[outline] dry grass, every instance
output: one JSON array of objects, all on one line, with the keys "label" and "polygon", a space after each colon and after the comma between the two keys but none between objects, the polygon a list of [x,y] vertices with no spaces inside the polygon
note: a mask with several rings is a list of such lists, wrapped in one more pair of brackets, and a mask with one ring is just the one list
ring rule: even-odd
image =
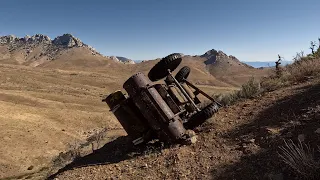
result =
[{"label": "dry grass", "polygon": [[280,147],[281,153],[280,151],[279,155],[282,161],[290,167],[293,172],[294,173],[300,177],[311,180],[314,179],[319,179],[320,177],[320,162],[316,160],[314,154],[314,150],[309,146],[304,143],[303,143],[299,141],[296,145],[291,139],[290,141],[286,141],[284,142],[284,146]]},{"label": "dry grass", "polygon": [[244,99],[246,99],[254,97],[259,94],[261,89],[260,87],[260,83],[254,80],[256,79],[252,78],[247,82],[248,83],[243,84],[240,90],[229,94],[221,95],[221,94],[214,97],[222,104],[225,105],[229,105],[233,104],[238,101]]},{"label": "dry grass", "polygon": [[320,59],[310,58],[303,58],[303,59],[296,61],[291,65],[287,67],[287,70],[289,74],[290,72],[289,80],[293,82],[299,82],[304,81],[311,77],[320,76]]},{"label": "dry grass", "polygon": [[[4,178],[37,171],[41,169],[46,164],[50,163],[51,159],[67,149],[67,144],[76,140],[81,141],[86,141],[88,131],[104,127],[115,128],[121,127],[115,118],[110,113],[106,104],[102,102],[100,95],[115,90],[118,79],[106,74],[101,74],[77,71],[77,75],[69,75],[74,72],[43,69],[0,64],[0,134],[2,138],[0,145],[0,179]],[[31,166],[35,167],[31,171],[27,168]]]},{"label": "dry grass", "polygon": [[[60,152],[64,152],[68,149],[67,144],[76,140],[83,141],[87,141],[87,132],[94,129],[106,127],[111,128],[117,128],[122,127],[108,109],[107,104],[101,102],[102,96],[122,88],[122,84],[129,76],[138,71],[146,72],[156,62],[146,62],[138,67],[129,65],[119,67],[110,63],[110,67],[106,67],[100,71],[88,68],[84,71],[75,69],[71,70],[51,69],[38,67],[34,68],[24,66],[0,64],[0,128],[1,126],[0,134],[3,139],[0,148],[0,179],[38,171],[45,165],[51,162],[52,158],[58,156]],[[233,87],[216,87],[211,85],[219,80],[210,81],[211,76],[200,70],[193,69],[189,79],[195,84],[195,79],[199,79],[200,86],[203,87],[205,92],[210,93],[218,91],[232,91]],[[98,136],[92,137],[94,142],[89,144],[90,151],[95,150],[105,143],[100,139],[104,139],[103,134],[95,134]],[[200,63],[196,63],[194,67],[201,68]],[[123,135],[124,133],[115,133],[112,130],[113,135]],[[27,168],[31,166],[35,167],[31,171]],[[55,65],[59,68],[57,61],[54,61]],[[19,149],[19,151],[12,151],[12,149]],[[72,156],[77,152],[70,152]],[[94,58],[89,64],[95,62]],[[193,62],[187,60],[186,64]]]},{"label": "dry grass", "polygon": [[260,83],[251,78],[247,83],[243,84],[240,90],[226,95],[212,95],[224,105],[230,105],[240,100],[245,99],[251,98],[255,96],[260,93],[265,92],[273,91],[277,89],[298,83],[303,82],[310,79],[320,77],[320,48],[314,54],[305,56],[303,52],[299,52],[294,59],[294,63],[277,69],[273,69],[268,77],[265,77],[260,80]]},{"label": "dry grass", "polygon": [[281,68],[281,72],[277,72],[275,69],[272,74],[272,75],[266,78],[262,79],[261,84],[262,88],[266,91],[272,91],[282,87],[298,83],[303,82],[310,79],[320,77],[320,58],[317,56],[307,56],[305,57],[298,53],[294,63]]}]

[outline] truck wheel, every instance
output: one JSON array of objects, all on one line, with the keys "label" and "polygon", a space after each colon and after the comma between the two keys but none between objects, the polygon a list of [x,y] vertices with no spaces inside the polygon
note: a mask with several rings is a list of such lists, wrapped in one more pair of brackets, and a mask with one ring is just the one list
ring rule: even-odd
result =
[{"label": "truck wheel", "polygon": [[199,112],[192,116],[191,117],[184,125],[186,128],[187,129],[192,129],[200,125],[205,122],[205,121],[213,116],[218,110],[218,105],[215,103],[211,103]]},{"label": "truck wheel", "polygon": [[187,66],[183,66],[185,67],[182,67],[176,75],[175,78],[178,82],[181,82],[189,76],[191,69]]},{"label": "truck wheel", "polygon": [[181,63],[182,59],[181,55],[177,53],[173,53],[163,58],[149,71],[148,76],[151,81],[156,81],[161,79],[165,77],[169,74],[168,71],[169,68],[171,72],[175,70],[179,65]]}]

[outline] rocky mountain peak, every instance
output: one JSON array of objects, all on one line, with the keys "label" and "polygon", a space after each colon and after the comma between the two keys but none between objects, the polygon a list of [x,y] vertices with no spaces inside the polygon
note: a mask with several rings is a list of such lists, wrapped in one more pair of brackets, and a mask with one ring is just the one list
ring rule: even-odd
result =
[{"label": "rocky mountain peak", "polygon": [[220,50],[211,49],[199,57],[203,57],[207,59],[205,62],[205,64],[213,64],[218,62],[221,63],[227,63],[231,65],[234,64],[242,65],[244,63],[242,63],[234,56],[230,55],[228,56],[227,54]]},{"label": "rocky mountain peak", "polygon": [[218,54],[218,51],[214,49],[212,49],[206,52],[202,55],[199,57],[204,57],[209,58],[210,56],[214,56]]},{"label": "rocky mountain peak", "polygon": [[6,58],[11,57],[18,56],[19,62],[28,61],[35,61],[39,60],[39,61],[43,62],[43,60],[54,60],[60,55],[72,48],[83,48],[87,50],[91,55],[96,56],[104,56],[98,52],[93,48],[85,44],[79,39],[75,37],[71,34],[64,34],[55,38],[52,41],[49,36],[41,34],[36,34],[31,36],[27,35],[24,37],[17,37],[13,35],[0,36],[0,46],[5,46],[7,50],[7,54],[1,56]]},{"label": "rocky mountain peak", "polygon": [[1,36],[0,39],[0,44],[6,44],[15,43],[20,40],[19,39],[19,38],[13,35],[9,35],[5,36]]},{"label": "rocky mountain peak", "polygon": [[59,36],[55,38],[52,42],[54,45],[62,46],[70,48],[71,47],[80,47],[84,46],[84,43],[79,39],[75,37],[71,34],[64,34],[61,36]]},{"label": "rocky mountain peak", "polygon": [[211,58],[213,56],[227,57],[229,56],[222,51],[220,49],[219,51],[214,49],[212,49],[208,51],[207,52],[200,56],[201,57]]},{"label": "rocky mountain peak", "polygon": [[65,47],[69,48],[74,47],[81,47],[85,46],[89,48],[90,49],[94,49],[85,44],[79,39],[75,37],[71,34],[64,34],[55,38],[53,39],[55,40],[51,40],[49,36],[41,34],[37,34],[32,36],[28,35],[22,38],[17,37],[13,35],[1,36],[0,39],[0,45],[18,45],[33,44],[37,44],[42,43],[55,45],[61,47]]},{"label": "rocky mountain peak", "polygon": [[118,56],[108,56],[106,57],[116,62],[127,64],[134,64],[136,63],[132,60],[124,57]]},{"label": "rocky mountain peak", "polygon": [[49,38],[48,36],[41,34],[37,34],[32,36],[26,35],[23,39],[19,39],[25,41],[23,42],[32,43],[45,43],[50,44],[51,42],[50,36]]},{"label": "rocky mountain peak", "polygon": [[31,36],[27,35],[23,38],[20,38],[13,35],[1,36],[0,39],[0,45],[14,45],[26,43],[32,44],[30,43],[42,43],[51,44],[51,40],[48,36],[40,34],[38,34]]}]

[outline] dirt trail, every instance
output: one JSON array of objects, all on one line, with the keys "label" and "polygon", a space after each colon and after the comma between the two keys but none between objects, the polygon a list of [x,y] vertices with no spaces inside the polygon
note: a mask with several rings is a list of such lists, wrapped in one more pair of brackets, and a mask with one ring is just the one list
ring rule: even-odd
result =
[{"label": "dirt trail", "polygon": [[101,149],[92,154],[82,158],[67,167],[51,178],[62,179],[173,179],[272,179],[276,178],[291,179],[296,178],[280,160],[278,155],[279,145],[283,145],[283,139],[290,139],[296,141],[299,134],[305,135],[305,142],[315,149],[320,142],[320,135],[314,132],[320,127],[320,81],[312,81],[268,93],[254,99],[244,101],[229,107],[223,108],[208,122],[196,130],[199,135],[197,143],[190,146],[183,146],[177,145],[170,147],[166,147],[160,144],[155,144],[147,147],[135,148],[127,146],[126,137],[121,137],[107,144]]}]

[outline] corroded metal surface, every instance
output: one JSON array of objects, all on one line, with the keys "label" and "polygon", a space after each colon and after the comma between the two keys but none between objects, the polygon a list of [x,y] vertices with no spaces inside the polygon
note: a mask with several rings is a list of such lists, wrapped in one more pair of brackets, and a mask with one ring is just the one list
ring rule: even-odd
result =
[{"label": "corroded metal surface", "polygon": [[134,103],[139,109],[152,128],[153,130],[157,131],[164,130],[166,134],[174,140],[181,138],[185,131],[185,129],[179,116],[175,116],[175,115],[156,89],[150,81],[145,75],[141,73],[137,73],[131,77],[125,82],[123,87],[127,91],[129,95],[133,100]]},{"label": "corroded metal surface", "polygon": [[160,84],[156,84],[155,87],[156,89],[164,100],[168,105],[174,114],[176,114],[180,112],[180,109],[178,105],[177,105],[169,94],[164,85]]},{"label": "corroded metal surface", "polygon": [[214,101],[214,99],[186,80],[179,82],[173,77],[170,70],[168,68],[168,74],[165,80],[166,84],[154,84],[142,73],[137,73],[132,76],[124,83],[123,88],[127,91],[129,98],[125,97],[121,91],[117,91],[106,98],[106,101],[117,118],[129,135],[133,137],[133,144],[138,144],[149,141],[157,136],[158,139],[170,142],[178,142],[190,140],[194,143],[194,138],[189,137],[186,128],[193,128],[212,116],[217,110],[219,106],[208,106],[201,110],[198,106],[201,103],[197,95],[202,94],[209,99]]},{"label": "corroded metal surface", "polygon": [[113,113],[116,117],[127,133],[128,135],[134,139],[143,136],[143,135],[149,128],[148,124],[146,120],[143,116],[141,112],[134,104],[131,98],[127,99],[121,91],[116,91],[116,92],[109,95],[105,100],[105,101],[108,105]]}]

